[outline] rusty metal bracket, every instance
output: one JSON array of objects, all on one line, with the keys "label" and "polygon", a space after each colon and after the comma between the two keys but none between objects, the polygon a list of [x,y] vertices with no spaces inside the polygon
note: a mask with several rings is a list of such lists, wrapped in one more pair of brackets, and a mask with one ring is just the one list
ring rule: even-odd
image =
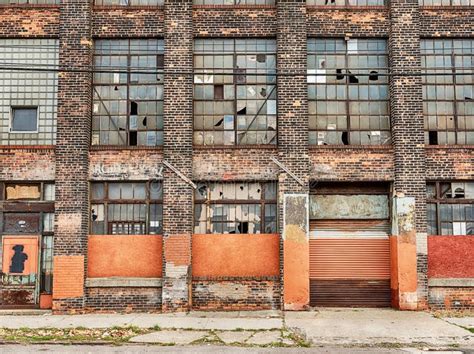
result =
[{"label": "rusty metal bracket", "polygon": [[285,166],[284,164],[274,157],[271,157],[271,160],[284,171],[289,174],[292,178],[302,186],[305,186],[305,183],[298,177]]},{"label": "rusty metal bracket", "polygon": [[183,174],[175,167],[172,164],[165,160],[163,160],[163,164],[171,170],[177,175],[184,181],[190,185],[193,189],[197,189],[197,185],[188,178]]}]

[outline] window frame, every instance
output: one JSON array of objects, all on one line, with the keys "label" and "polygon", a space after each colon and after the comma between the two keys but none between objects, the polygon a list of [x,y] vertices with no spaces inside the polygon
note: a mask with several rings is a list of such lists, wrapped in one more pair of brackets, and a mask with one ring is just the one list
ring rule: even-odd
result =
[{"label": "window frame", "polygon": [[[218,68],[198,67],[194,65],[195,72],[193,76],[193,146],[197,148],[204,147],[221,147],[230,148],[261,147],[274,147],[278,146],[278,131],[279,127],[278,118],[278,80],[277,76],[278,64],[278,52],[275,38],[259,38],[240,37],[226,38],[211,37],[209,38],[195,38],[194,43],[198,40],[232,40],[233,50],[226,52],[225,49],[220,51],[197,51],[193,48],[193,62],[198,56],[208,57],[232,56],[232,69],[222,68]],[[213,112],[210,114],[197,114],[195,110],[195,106],[197,102],[228,102],[232,102],[233,110],[233,130],[219,129],[214,129],[196,128],[196,119],[207,116],[220,117],[220,115]],[[265,114],[267,124],[265,130],[250,130],[250,125],[244,130],[238,130],[238,119],[239,115],[238,100],[245,101],[265,101],[257,110],[258,114],[246,114],[242,116],[253,116],[253,123],[260,115],[260,111],[267,105],[268,101],[275,101],[275,114]],[[239,56],[254,56],[258,57],[258,55],[275,56],[275,68],[265,70],[274,70],[274,73],[249,74],[251,77],[270,76],[274,77],[274,83],[247,83],[247,72],[248,68],[239,68],[237,64]],[[223,86],[223,97],[218,99],[196,98],[196,87],[204,87],[209,84],[203,83],[196,83],[196,76],[212,75],[233,76],[233,84],[227,83],[211,84],[214,86]],[[259,143],[256,137],[256,143],[239,143],[239,133],[246,132],[269,132],[268,117],[275,116],[275,137],[268,142],[264,143]],[[237,51],[237,45],[239,40],[257,40],[274,41],[275,45],[275,52],[241,51]],[[249,99],[245,98],[239,99],[237,93],[240,86],[246,87],[251,86],[264,86],[271,89],[267,96],[261,100],[257,98],[253,99]],[[226,139],[225,132],[233,132],[233,144],[206,144],[205,137],[205,133],[211,133],[213,132],[222,132],[224,142]],[[225,86],[233,86],[233,99],[225,99]],[[196,134],[203,133],[203,140],[202,144],[196,142]],[[245,82],[238,82],[238,75],[243,72],[240,76],[245,76]],[[228,114],[222,115],[225,125],[225,118]],[[228,73],[231,69],[233,73]]]},{"label": "window frame", "polygon": [[[205,2],[201,4],[196,3],[196,0],[193,0],[193,6],[210,6],[208,7],[215,6],[220,6],[218,7],[224,6],[228,7],[243,6],[257,6],[255,7],[264,6],[276,6],[276,2],[279,0],[264,0],[265,4],[247,4],[246,2],[249,1],[253,1],[251,0],[244,0],[245,2],[246,3],[240,4],[242,3],[235,3],[240,0],[232,0],[232,4],[225,4],[226,0],[222,0],[223,4],[210,3],[204,3],[208,1],[210,0],[202,0],[200,1]],[[266,3],[268,2],[273,2],[270,4]],[[257,0],[252,0],[255,1],[259,1]]]},{"label": "window frame", "polygon": [[159,7],[163,7],[164,5],[164,0],[156,0],[158,4],[148,5],[132,4],[137,0],[125,0],[128,1],[128,4],[98,4],[99,1],[102,2],[107,0],[92,0],[93,2],[94,7],[101,7],[108,8],[112,7],[125,8],[130,8],[145,7],[150,8]]},{"label": "window frame", "polygon": [[[156,136],[156,140],[158,143],[158,133],[162,132],[164,140],[164,111],[161,115],[162,125],[162,129],[147,130],[140,130],[138,127],[138,114],[136,115],[137,119],[137,129],[131,130],[130,126],[132,114],[131,113],[131,102],[141,103],[148,102],[164,103],[164,97],[161,99],[137,99],[133,100],[130,98],[131,92],[131,88],[135,86],[150,86],[161,87],[164,95],[164,67],[158,67],[158,63],[164,63],[164,51],[151,54],[134,54],[131,49],[131,42],[138,40],[155,40],[164,44],[164,38],[112,38],[110,39],[96,39],[94,42],[94,52],[93,54],[94,68],[99,70],[107,70],[103,67],[94,65],[96,58],[109,57],[107,58],[122,57],[127,57],[126,79],[126,83],[101,83],[96,81],[93,76],[92,83],[92,106],[91,111],[93,121],[95,117],[100,118],[108,116],[108,121],[117,128],[119,144],[104,144],[100,142],[100,136],[102,132],[109,132],[113,130],[104,130],[100,129],[101,122],[99,118],[99,129],[96,131],[92,125],[91,130],[91,146],[104,147],[139,148],[147,149],[154,148],[162,148],[164,144],[146,145],[139,145],[139,132],[154,132]],[[150,72],[148,75],[162,76],[162,83],[136,83],[131,79],[133,75],[142,75],[132,73],[132,58],[143,56],[156,57],[156,72],[162,70],[163,73]],[[123,41],[127,41],[128,49],[127,53],[112,52],[108,54],[100,53],[95,52],[97,41]],[[126,113],[115,114],[108,112],[104,114],[94,113],[94,106],[96,103],[99,107],[106,102],[120,102],[122,101],[126,102]],[[99,95],[96,87],[126,87],[126,99],[105,99]],[[125,140],[122,145],[119,143],[123,140],[117,125],[111,122],[112,116],[126,118],[126,124],[124,132],[125,136]],[[130,132],[136,132],[136,144],[131,146],[130,142]],[[94,134],[98,134],[98,143],[94,145]],[[160,114],[157,113],[153,116],[160,117]],[[124,74],[121,70],[119,75]]]},{"label": "window frame", "polygon": [[308,7],[329,8],[342,8],[340,7],[347,8],[373,8],[386,7],[388,4],[388,0],[382,0],[383,4],[372,5],[368,5],[350,4],[350,0],[344,0],[344,5],[340,5],[334,4],[334,5],[327,3],[329,4],[308,4],[308,0],[306,0],[307,5]]},{"label": "window frame", "polygon": [[[443,198],[441,191],[441,185],[449,183],[449,184],[456,183],[474,183],[474,181],[426,181],[427,191],[426,195],[427,213],[427,230],[430,226],[429,225],[428,211],[429,205],[434,205],[436,209],[436,235],[447,236],[457,236],[453,234],[442,235],[442,229],[441,210],[440,205],[447,205],[474,204],[474,198]],[[428,196],[428,186],[432,186],[434,185],[436,194],[434,198]]]},{"label": "window frame", "polygon": [[[276,234],[278,231],[279,220],[278,203],[278,184],[274,181],[250,182],[224,182],[202,181],[197,184],[201,186],[206,185],[207,195],[205,199],[200,199],[194,198],[193,207],[193,233],[196,233],[196,222],[199,222],[195,213],[196,205],[200,205],[206,209],[206,234],[221,234],[212,232],[212,224],[238,223],[236,220],[231,221],[225,220],[224,221],[212,222],[210,215],[211,206],[216,205],[260,205],[260,229],[254,233],[227,233],[223,232],[222,234],[236,235],[257,235],[266,234],[265,230],[266,226],[265,217],[265,205],[275,205],[276,209],[275,222]],[[211,200],[210,193],[211,195],[211,185],[237,185],[240,183],[244,184],[259,183],[262,189],[261,194],[264,197],[260,199],[233,199]],[[267,184],[276,183],[275,199],[266,199],[266,192]]]},{"label": "window frame", "polygon": [[[467,40],[464,38],[452,38],[444,37],[442,38],[421,38],[421,68],[422,72],[435,71],[435,73],[439,73],[445,77],[451,79],[451,83],[447,83],[427,82],[427,77],[423,76],[422,87],[423,91],[427,91],[428,87],[435,87],[440,86],[452,88],[453,99],[440,98],[430,99],[423,97],[422,101],[423,105],[424,130],[425,136],[424,142],[428,146],[470,145],[472,144],[459,143],[459,133],[465,133],[465,140],[467,140],[467,133],[471,132],[474,136],[474,128],[470,129],[466,128],[459,128],[460,122],[460,117],[469,117],[468,114],[461,116],[459,115],[458,104],[472,101],[457,99],[457,93],[459,89],[458,74],[467,71],[461,67],[456,66],[457,61],[456,58],[467,56],[471,56],[474,63],[474,39],[466,38],[472,41],[472,54],[467,54],[455,53],[454,44],[456,40]],[[437,103],[451,104],[453,121],[454,128],[448,128],[446,123],[446,129],[430,129],[428,119],[433,116],[425,110],[425,106],[436,104]],[[436,58],[441,58],[450,57],[451,66],[442,69],[426,66],[427,57]],[[433,45],[438,39],[445,43],[449,42],[451,47],[450,53],[444,52],[447,48],[443,45],[442,53],[434,53],[435,49],[424,49],[422,44],[432,41]],[[450,143],[448,135],[446,135],[446,143],[442,144],[439,143],[439,133],[443,133],[447,134],[452,133],[454,137],[454,143]],[[450,116],[449,114],[444,115],[437,111],[434,116],[438,122],[439,118],[446,117],[446,121]],[[436,144],[430,144],[430,133],[436,133]],[[444,75],[447,71],[451,75]]]},{"label": "window frame", "polygon": [[[10,116],[9,133],[12,134],[38,134],[39,132],[39,117],[40,113],[39,110],[40,106],[22,106],[12,105],[14,106],[10,106]],[[16,130],[13,129],[15,115],[15,111],[17,111],[18,110],[35,110],[36,114],[35,113],[36,129],[34,130],[26,130],[22,131]]]},{"label": "window frame", "polygon": [[[369,67],[365,70],[349,67],[350,58],[355,55],[350,53],[351,50],[348,44],[350,40],[375,41],[384,41],[386,50],[384,54],[377,52],[372,53],[367,52],[357,53],[361,56],[384,56],[389,67],[388,38],[368,37],[345,38],[337,37],[309,37],[307,42],[320,40],[327,41],[335,41],[336,46],[338,41],[344,41],[344,53],[340,52],[336,49],[332,52],[327,51],[323,52],[313,51],[307,50],[307,57],[312,56],[326,56],[340,57],[344,56],[344,64],[345,68],[341,68],[344,83],[329,83],[329,85],[337,87],[340,86],[344,88],[345,95],[345,99],[318,99],[317,95],[318,82],[310,82],[310,77],[315,76],[309,73],[310,70],[319,71],[308,66],[307,86],[308,94],[308,109],[313,102],[316,107],[316,111],[315,115],[308,113],[309,124],[308,129],[308,134],[324,132],[342,132],[341,139],[343,141],[344,132],[346,132],[347,144],[319,144],[317,134],[315,143],[311,143],[310,135],[308,138],[308,147],[333,146],[347,146],[353,147],[368,146],[372,147],[377,146],[391,146],[393,137],[392,135],[390,98],[390,77],[387,75],[386,83],[381,83],[375,86],[385,86],[387,90],[387,98],[374,100],[368,98],[364,100],[360,99],[350,99],[350,93],[351,83],[349,82],[351,75],[356,76],[358,74],[353,74],[349,71],[368,71]],[[358,105],[372,101],[381,102],[386,102],[388,125],[388,129],[364,129],[360,128],[356,129],[351,129],[351,117],[363,117],[363,114],[350,114],[350,107],[352,102]],[[326,117],[333,116],[337,119],[341,114],[326,115],[317,113],[317,106],[318,102],[326,102],[327,104],[344,102],[346,112],[345,115],[346,129],[318,129],[318,116],[322,116]],[[385,143],[375,144],[351,144],[351,133],[373,132],[388,133],[388,138]],[[309,91],[314,84],[315,88],[315,97],[311,99]],[[387,68],[378,68],[378,74],[388,74]],[[316,128],[312,130],[310,121],[313,116],[316,118],[315,124]],[[369,78],[369,84],[362,84],[356,83],[357,87],[367,86],[367,92],[371,85]],[[379,115],[366,115],[370,122],[370,117],[386,117],[381,114]],[[327,70],[337,70],[331,68]],[[324,85],[328,85],[327,81]]]},{"label": "window frame", "polygon": [[[110,235],[117,236],[149,235],[162,235],[163,231],[163,181],[159,181],[161,190],[161,199],[152,199],[150,190],[152,184],[158,182],[154,181],[90,181],[91,187],[89,201],[89,210],[91,210],[93,205],[104,205],[104,233],[94,233],[92,215],[91,216],[89,224],[89,231],[91,235],[98,236]],[[145,232],[140,234],[130,233],[115,233],[109,232],[111,226],[110,224],[116,222],[114,221],[109,221],[108,210],[109,205],[145,205],[145,219],[144,223],[145,228]],[[145,184],[145,199],[110,199],[109,194],[109,185],[112,184]],[[161,217],[161,233],[150,233],[151,211],[151,205],[161,205],[162,212]],[[103,184],[104,188],[104,199],[94,199],[92,191],[92,186],[95,184]],[[125,223],[134,224],[139,222],[129,220],[125,221],[117,221],[117,224]]]}]

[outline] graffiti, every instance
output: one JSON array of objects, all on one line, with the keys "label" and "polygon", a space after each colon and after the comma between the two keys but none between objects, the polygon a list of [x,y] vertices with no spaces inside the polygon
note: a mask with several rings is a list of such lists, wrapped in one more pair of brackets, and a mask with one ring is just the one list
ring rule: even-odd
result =
[{"label": "graffiti", "polygon": [[98,178],[107,178],[123,180],[130,178],[131,174],[138,175],[144,175],[149,177],[158,178],[163,178],[163,165],[159,165],[156,167],[148,167],[141,165],[134,166],[130,166],[122,164],[105,165],[102,163],[93,166],[91,173],[93,177]]},{"label": "graffiti", "polygon": [[22,251],[24,250],[24,245],[16,245],[12,248],[15,252],[11,260],[10,270],[9,268],[10,273],[20,273],[20,274],[24,272],[25,264],[26,260],[28,259],[28,255]]}]

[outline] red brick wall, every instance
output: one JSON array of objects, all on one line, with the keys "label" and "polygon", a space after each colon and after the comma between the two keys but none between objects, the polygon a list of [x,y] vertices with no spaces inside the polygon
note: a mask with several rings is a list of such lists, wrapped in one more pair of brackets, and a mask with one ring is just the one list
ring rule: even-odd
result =
[{"label": "red brick wall", "polygon": [[474,278],[474,236],[428,236],[428,276],[431,278]]},{"label": "red brick wall", "polygon": [[59,7],[44,6],[20,7],[10,7],[0,6],[0,36],[3,37],[57,37],[59,34]]}]

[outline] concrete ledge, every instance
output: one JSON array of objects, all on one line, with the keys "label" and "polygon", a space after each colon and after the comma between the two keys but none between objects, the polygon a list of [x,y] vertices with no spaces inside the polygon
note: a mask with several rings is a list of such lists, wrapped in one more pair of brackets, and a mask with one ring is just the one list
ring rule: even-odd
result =
[{"label": "concrete ledge", "polygon": [[474,287],[474,278],[430,278],[428,281],[428,286],[431,287]]},{"label": "concrete ledge", "polygon": [[146,288],[155,287],[162,287],[162,278],[143,278],[121,277],[113,277],[109,278],[90,278],[86,279],[86,287],[102,287],[106,288],[111,287],[148,287]]}]

